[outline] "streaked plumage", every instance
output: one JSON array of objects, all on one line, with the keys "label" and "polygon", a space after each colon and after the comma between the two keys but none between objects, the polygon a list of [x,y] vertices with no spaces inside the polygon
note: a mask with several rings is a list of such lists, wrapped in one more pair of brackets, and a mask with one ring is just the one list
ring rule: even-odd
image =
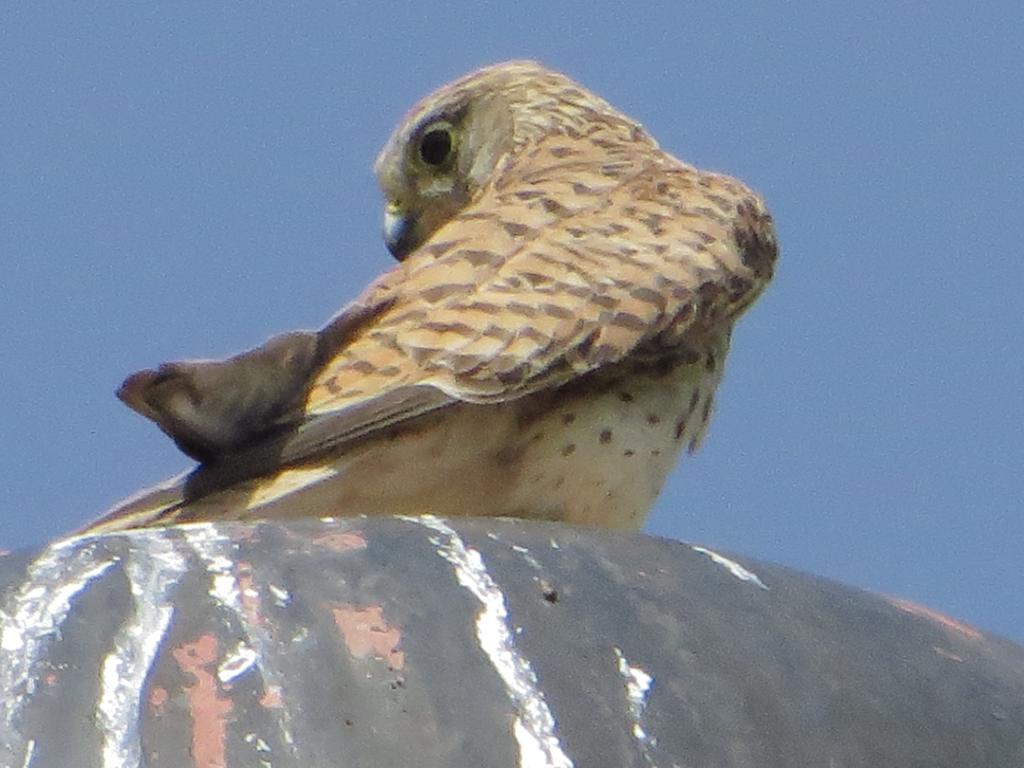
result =
[{"label": "streaked plumage", "polygon": [[[315,352],[307,383],[297,392],[291,374],[250,401],[277,420],[257,428],[225,412],[223,393],[209,409],[213,440],[204,445],[206,463],[189,476],[116,507],[89,530],[104,530],[198,519],[276,516],[412,513],[522,515],[616,527],[641,525],[682,445],[695,446],[707,423],[734,321],[770,281],[777,253],[772,223],[759,197],[731,177],[701,172],[664,153],[638,124],[564,76],[529,62],[510,62],[478,71],[437,91],[409,113],[383,150],[375,168],[388,201],[387,240],[400,261],[318,333]],[[173,436],[179,429],[179,407],[158,396],[139,408]],[[246,393],[258,388],[243,355],[233,386]],[[202,377],[202,364],[188,364],[177,371],[192,381]],[[202,422],[201,396],[190,404],[188,422]],[[216,445],[218,434],[230,434],[231,444]],[[135,396],[142,404],[149,394],[144,386]]]}]

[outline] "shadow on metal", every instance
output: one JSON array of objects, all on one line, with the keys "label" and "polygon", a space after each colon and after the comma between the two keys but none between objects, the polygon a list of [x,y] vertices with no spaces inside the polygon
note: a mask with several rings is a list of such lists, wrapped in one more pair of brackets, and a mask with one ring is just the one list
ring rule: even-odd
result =
[{"label": "shadow on metal", "polygon": [[0,766],[241,766],[604,767],[1024,766],[1024,648],[909,603],[855,590],[775,566],[656,538],[507,520],[446,520],[426,517],[189,526],[66,540],[38,553],[0,556]]}]

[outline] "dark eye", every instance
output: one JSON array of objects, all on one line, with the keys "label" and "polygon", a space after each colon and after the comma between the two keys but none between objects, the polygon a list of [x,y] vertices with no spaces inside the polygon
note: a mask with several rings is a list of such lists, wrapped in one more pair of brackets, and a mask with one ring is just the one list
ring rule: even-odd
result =
[{"label": "dark eye", "polygon": [[436,167],[443,165],[451,156],[453,146],[451,132],[446,128],[434,128],[425,133],[420,141],[419,154],[425,164]]}]

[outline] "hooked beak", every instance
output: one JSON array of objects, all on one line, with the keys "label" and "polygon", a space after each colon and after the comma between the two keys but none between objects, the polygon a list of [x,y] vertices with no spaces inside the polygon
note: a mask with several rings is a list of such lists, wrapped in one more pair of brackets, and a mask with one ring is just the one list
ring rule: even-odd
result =
[{"label": "hooked beak", "polygon": [[397,260],[402,261],[413,249],[413,238],[415,231],[416,218],[402,210],[399,204],[395,202],[390,202],[385,206],[383,232],[384,240],[389,250]]}]

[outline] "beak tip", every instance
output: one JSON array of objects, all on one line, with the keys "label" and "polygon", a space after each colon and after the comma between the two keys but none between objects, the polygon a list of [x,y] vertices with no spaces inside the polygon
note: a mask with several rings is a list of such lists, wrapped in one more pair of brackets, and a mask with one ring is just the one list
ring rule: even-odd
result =
[{"label": "beak tip", "polygon": [[414,219],[408,215],[403,215],[389,205],[385,210],[383,228],[383,238],[388,249],[396,259],[400,261],[404,259],[412,249],[411,240],[414,229]]}]

